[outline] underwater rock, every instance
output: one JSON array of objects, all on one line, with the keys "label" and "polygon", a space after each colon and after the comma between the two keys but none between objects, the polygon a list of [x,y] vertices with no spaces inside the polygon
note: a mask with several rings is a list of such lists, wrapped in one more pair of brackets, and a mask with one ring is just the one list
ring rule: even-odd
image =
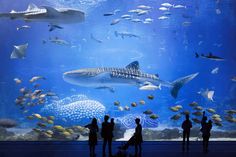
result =
[{"label": "underwater rock", "polygon": [[14,133],[12,132],[7,131],[7,129],[2,127],[0,127],[0,141],[7,141],[7,137],[14,136]]},{"label": "underwater rock", "polygon": [[91,119],[94,118],[101,119],[105,114],[105,109],[106,109],[104,105],[97,101],[89,99],[84,95],[72,95],[74,96],[64,98],[64,99],[55,102],[51,104],[45,105],[41,110],[42,114],[53,115],[56,117],[56,120],[60,120],[65,119],[67,123],[73,122],[82,124],[86,124],[90,123]]},{"label": "underwater rock", "polygon": [[17,122],[14,120],[5,118],[1,118],[3,119],[0,119],[0,127],[9,128],[16,127],[17,126]]}]

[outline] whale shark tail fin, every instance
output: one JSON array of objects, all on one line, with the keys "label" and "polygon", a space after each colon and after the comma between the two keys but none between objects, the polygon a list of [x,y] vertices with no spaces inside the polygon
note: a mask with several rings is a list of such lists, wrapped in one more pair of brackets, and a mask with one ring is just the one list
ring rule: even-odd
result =
[{"label": "whale shark tail fin", "polygon": [[172,84],[171,95],[175,98],[177,98],[179,90],[187,83],[196,77],[199,73],[194,73],[196,74],[187,75],[189,76],[182,77],[176,80],[171,83]]}]

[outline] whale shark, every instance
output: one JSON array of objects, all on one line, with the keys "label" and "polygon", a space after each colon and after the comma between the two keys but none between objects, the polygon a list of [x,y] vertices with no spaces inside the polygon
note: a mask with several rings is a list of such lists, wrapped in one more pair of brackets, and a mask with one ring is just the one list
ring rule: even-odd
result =
[{"label": "whale shark", "polygon": [[140,87],[146,86],[150,85],[157,86],[157,89],[160,89],[160,86],[168,87],[171,88],[171,95],[175,98],[177,98],[179,90],[187,83],[193,79],[199,74],[195,73],[184,77],[182,77],[172,82],[165,81],[160,79],[158,74],[150,74],[142,72],[139,67],[139,63],[138,61],[134,61],[126,66],[125,68],[116,68],[112,67],[112,68],[107,67],[95,68],[89,68],[74,70],[63,73],[63,79],[68,83],[80,86],[100,88],[103,87],[103,88],[107,87],[108,89],[115,85],[134,85]]},{"label": "whale shark", "polygon": [[27,22],[47,22],[54,25],[61,24],[66,24],[83,22],[85,18],[85,13],[79,10],[67,8],[55,8],[48,6],[43,6],[39,7],[34,4],[30,3],[32,4],[29,4],[27,10],[23,11],[18,11],[12,10],[11,12],[7,13],[0,13],[0,18],[9,18],[13,20],[16,19],[23,20]]}]

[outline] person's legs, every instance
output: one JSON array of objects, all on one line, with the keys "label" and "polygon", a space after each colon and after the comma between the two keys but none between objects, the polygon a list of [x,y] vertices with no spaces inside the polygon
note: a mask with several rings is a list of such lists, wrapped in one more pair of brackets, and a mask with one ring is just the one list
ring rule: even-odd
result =
[{"label": "person's legs", "polygon": [[104,157],[106,153],[105,152],[106,148],[107,140],[108,139],[104,138],[103,143],[103,155]]},{"label": "person's legs", "polygon": [[187,132],[183,131],[183,143],[181,144],[185,145],[186,133]]},{"label": "person's legs", "polygon": [[187,139],[187,149],[189,149],[189,142],[190,132],[188,132],[186,133]]},{"label": "person's legs", "polygon": [[206,139],[206,147],[205,148],[207,152],[208,150],[208,145],[210,136],[209,138],[209,135]]},{"label": "person's legs", "polygon": [[92,156],[92,147],[90,143],[89,146],[90,156]]},{"label": "person's legs", "polygon": [[140,142],[139,147],[139,156],[141,157],[142,151],[142,147]]},{"label": "person's legs", "polygon": [[137,157],[138,149],[138,144],[135,143],[135,157]]},{"label": "person's legs", "polygon": [[112,156],[112,139],[108,139],[108,143],[109,151],[109,156]]}]

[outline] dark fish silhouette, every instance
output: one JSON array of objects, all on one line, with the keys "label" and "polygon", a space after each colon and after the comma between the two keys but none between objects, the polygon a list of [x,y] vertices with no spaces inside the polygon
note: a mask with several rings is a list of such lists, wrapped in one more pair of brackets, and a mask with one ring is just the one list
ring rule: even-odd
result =
[{"label": "dark fish silhouette", "polygon": [[218,61],[224,61],[225,59],[218,56],[212,55],[214,54],[210,53],[207,55],[202,54],[200,55],[197,53],[195,53],[195,57],[198,58],[199,58],[199,57],[208,59]]}]

